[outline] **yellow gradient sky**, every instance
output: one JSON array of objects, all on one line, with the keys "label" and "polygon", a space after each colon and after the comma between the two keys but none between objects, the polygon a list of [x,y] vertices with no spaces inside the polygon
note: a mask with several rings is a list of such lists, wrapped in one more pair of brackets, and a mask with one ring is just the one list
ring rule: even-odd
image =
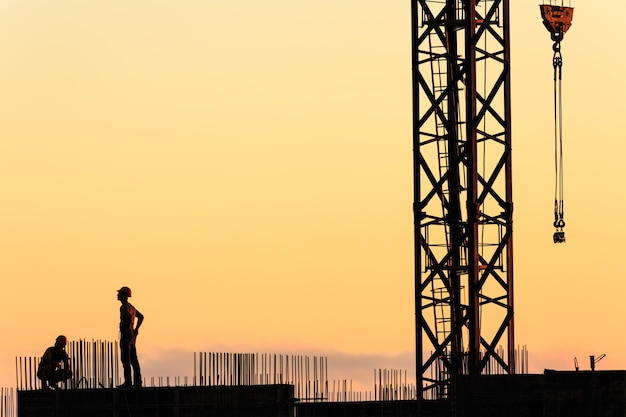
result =
[{"label": "yellow gradient sky", "polygon": [[[191,0],[187,1],[7,0],[0,3],[0,275],[2,281],[0,365],[0,386],[15,386],[15,356],[39,356],[60,332],[71,338],[116,340],[118,317],[117,288],[126,284],[134,290],[132,301],[146,316],[138,347],[146,376],[192,375],[192,351],[292,352],[330,356],[329,368],[339,368],[343,379],[384,366],[413,370],[414,349],[410,1]],[[599,369],[626,369],[624,294],[626,287],[621,264],[626,228],[620,216],[625,204],[623,129],[626,61],[621,28],[626,20],[626,4],[614,0],[575,3],[574,25],[563,42],[563,63],[566,245],[552,244],[554,194],[552,72],[552,43],[541,23],[537,1],[511,1],[514,168],[516,340],[530,350],[531,372],[572,368],[576,356],[584,369],[590,355],[607,354]]]}]

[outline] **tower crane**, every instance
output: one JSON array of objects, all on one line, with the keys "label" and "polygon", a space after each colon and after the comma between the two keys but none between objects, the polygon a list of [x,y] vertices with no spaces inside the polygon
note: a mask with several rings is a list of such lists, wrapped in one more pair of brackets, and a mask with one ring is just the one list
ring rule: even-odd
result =
[{"label": "tower crane", "polygon": [[515,373],[513,306],[513,212],[511,160],[509,0],[412,0],[413,134],[414,178],[416,353],[418,400],[432,398],[455,398],[459,378],[466,374],[472,377],[485,373]]},{"label": "tower crane", "polygon": [[[411,0],[413,100],[413,147],[415,255],[416,365],[418,400],[448,398],[454,401],[460,377],[474,378],[487,373],[516,374],[516,356],[514,339],[513,254],[513,210],[511,157],[510,6],[510,0]],[[572,8],[550,4],[541,6],[542,14],[555,43],[555,117],[557,149],[555,242],[564,242],[561,112],[560,105],[560,43],[571,22]]]},{"label": "tower crane", "polygon": [[555,180],[554,221],[553,224],[556,230],[553,235],[553,239],[554,243],[565,243],[565,234],[563,230],[565,225],[564,216],[564,207],[563,152],[562,107],[561,72],[563,63],[560,44],[565,34],[570,27],[573,17],[573,8],[569,6],[564,6],[562,0],[560,5],[550,3],[540,5],[540,10],[544,25],[550,33],[553,42],[554,94],[554,116]]}]

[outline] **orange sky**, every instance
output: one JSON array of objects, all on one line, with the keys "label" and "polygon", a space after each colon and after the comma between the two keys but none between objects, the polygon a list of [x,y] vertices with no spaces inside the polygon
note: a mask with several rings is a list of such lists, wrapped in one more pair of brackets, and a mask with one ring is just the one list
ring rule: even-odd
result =
[{"label": "orange sky", "polygon": [[[191,375],[192,351],[292,352],[330,356],[343,379],[385,366],[413,370],[414,337],[410,25],[409,2],[253,0],[229,1],[54,1],[19,0],[0,3],[0,202],[0,273],[3,285],[0,326],[6,340],[0,347],[0,386],[13,386],[15,356],[40,355],[60,332],[71,338],[116,340],[118,314],[117,289],[124,284],[134,289],[133,303],[146,317],[138,348],[148,377],[174,371],[168,362],[182,363],[180,375]],[[599,369],[626,369],[622,300],[625,288],[618,265],[625,228],[618,215],[624,204],[622,114],[626,65],[620,29],[626,15],[624,3],[610,0],[575,5],[574,23],[562,45],[563,60],[566,245],[553,245],[552,48],[535,2],[512,2],[512,66],[516,341],[531,351],[531,373],[547,368],[572,369],[574,356],[584,365],[589,355],[607,354]],[[346,357],[357,358],[351,369]]]}]

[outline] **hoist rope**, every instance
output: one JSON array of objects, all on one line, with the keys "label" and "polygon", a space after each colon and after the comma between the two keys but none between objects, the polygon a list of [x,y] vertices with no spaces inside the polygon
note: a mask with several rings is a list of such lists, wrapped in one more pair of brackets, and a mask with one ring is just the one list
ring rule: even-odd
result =
[{"label": "hoist rope", "polygon": [[562,104],[561,76],[562,58],[560,51],[560,44],[557,40],[553,46],[554,52],[553,62],[554,72],[554,117],[555,127],[554,131],[555,151],[555,204],[554,211],[555,219],[553,224],[556,229],[553,238],[555,243],[561,243],[565,241],[563,229],[565,225],[564,216],[564,186],[563,163]]}]

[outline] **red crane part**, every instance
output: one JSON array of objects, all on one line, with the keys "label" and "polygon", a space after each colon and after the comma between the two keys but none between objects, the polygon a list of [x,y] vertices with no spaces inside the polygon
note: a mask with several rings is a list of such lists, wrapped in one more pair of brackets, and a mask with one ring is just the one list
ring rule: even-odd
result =
[{"label": "red crane part", "polygon": [[553,41],[560,41],[569,28],[570,28],[573,17],[573,7],[568,7],[543,4],[545,5],[540,5],[540,10],[544,25],[550,33]]}]

